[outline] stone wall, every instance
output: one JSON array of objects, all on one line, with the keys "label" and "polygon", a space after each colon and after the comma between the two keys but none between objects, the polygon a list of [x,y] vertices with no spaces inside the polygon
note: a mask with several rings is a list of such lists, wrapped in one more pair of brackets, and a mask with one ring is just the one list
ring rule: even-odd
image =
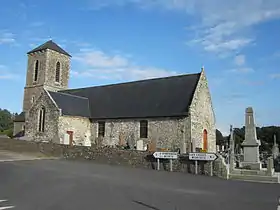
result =
[{"label": "stone wall", "polygon": [[[148,119],[148,139],[142,139],[145,145],[152,142],[156,142],[157,148],[162,148],[174,150],[182,147],[182,143],[183,139],[190,139],[190,133],[188,133],[189,129],[186,118],[180,118],[182,119],[174,118],[164,119]],[[136,145],[136,141],[140,140],[140,120],[106,120],[105,125],[105,136],[103,140],[103,144],[112,146],[119,145],[120,138],[123,138],[125,142],[129,142]],[[92,124],[92,138],[94,142],[96,138],[97,140],[98,130],[98,122],[94,121]],[[187,133],[187,135],[183,133]]]},{"label": "stone wall", "polygon": [[215,121],[215,117],[211,99],[211,96],[209,91],[208,84],[204,71],[202,71],[200,79],[196,90],[193,99],[190,109],[191,125],[191,137],[193,144],[193,149],[198,148],[203,148],[203,132],[206,128],[208,139],[208,152],[216,152],[216,136],[215,129],[216,131]]},{"label": "stone wall", "polygon": [[91,133],[91,123],[89,119],[87,118],[81,117],[61,116],[59,118],[59,129],[58,127],[59,133],[59,138],[61,143],[62,143],[65,135],[67,135],[67,131],[72,131],[73,133],[73,140],[75,145],[91,146],[91,138],[90,140]]},{"label": "stone wall", "polygon": [[[157,170],[157,162],[151,153],[133,150],[125,150],[117,148],[105,147],[95,147],[73,146],[52,143],[50,142],[46,143],[40,142],[19,140],[4,138],[0,139],[0,150],[7,150],[16,152],[41,153],[48,156],[60,157],[65,159],[72,160],[83,160],[92,161],[98,163],[118,165],[132,167],[151,169]],[[195,174],[195,166],[194,161],[189,161],[187,156],[180,156],[179,160],[173,160],[173,171],[176,172],[190,173]],[[205,162],[201,161],[198,165],[198,174],[210,175],[210,166],[209,162]],[[160,160],[160,170],[164,170],[169,171],[169,160]],[[214,164],[214,168],[213,175],[223,177],[221,173],[224,172]],[[219,161],[218,163],[216,165],[219,165]]]},{"label": "stone wall", "polygon": [[13,131],[13,135],[15,135],[24,130],[24,127],[25,123],[23,122],[14,122],[13,126],[14,124]]},{"label": "stone wall", "polygon": [[[47,141],[51,140],[54,142],[58,143],[60,142],[58,136],[58,125],[60,113],[60,110],[56,107],[55,103],[51,100],[47,92],[48,91],[43,91],[37,101],[31,108],[26,116],[25,129],[25,134],[28,139],[32,140],[36,139],[36,141]],[[39,111],[43,106],[46,110],[45,119],[45,132],[39,132],[38,126],[39,124]]]}]

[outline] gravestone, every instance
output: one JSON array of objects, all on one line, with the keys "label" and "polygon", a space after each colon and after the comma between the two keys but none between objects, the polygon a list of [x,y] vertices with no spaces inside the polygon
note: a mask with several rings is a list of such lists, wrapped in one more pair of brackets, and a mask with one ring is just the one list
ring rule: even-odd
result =
[{"label": "gravestone", "polygon": [[261,164],[259,156],[259,152],[260,140],[257,139],[256,127],[255,125],[253,109],[252,107],[248,107],[247,109],[246,107],[245,118],[245,139],[243,143],[242,144],[243,150],[243,154],[244,158],[242,163],[241,161],[241,166],[244,167],[250,167],[250,169],[260,170],[261,168]]},{"label": "gravestone", "polygon": [[138,140],[136,144],[136,150],[141,151],[145,150],[144,149],[144,144],[143,140]]},{"label": "gravestone", "polygon": [[279,149],[278,145],[276,141],[276,135],[274,135],[274,143],[272,149],[273,160],[274,159],[276,159],[279,155]]}]

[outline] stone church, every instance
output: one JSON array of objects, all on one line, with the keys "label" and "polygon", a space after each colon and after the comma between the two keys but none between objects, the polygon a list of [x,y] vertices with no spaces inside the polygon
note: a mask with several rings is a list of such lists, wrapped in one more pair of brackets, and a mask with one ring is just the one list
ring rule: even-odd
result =
[{"label": "stone church", "polygon": [[216,152],[215,117],[207,80],[204,69],[197,73],[153,79],[74,89],[68,89],[71,55],[64,50],[51,40],[26,53],[28,57],[28,64],[26,78],[26,85],[24,89],[23,112],[14,119],[14,132],[15,138],[22,138],[26,140],[47,141],[64,144],[90,146],[97,143],[110,146],[129,145],[140,150],[146,150],[146,145],[152,146],[156,149],[165,149],[173,151],[180,149],[181,153],[196,151],[202,149],[209,152]]}]

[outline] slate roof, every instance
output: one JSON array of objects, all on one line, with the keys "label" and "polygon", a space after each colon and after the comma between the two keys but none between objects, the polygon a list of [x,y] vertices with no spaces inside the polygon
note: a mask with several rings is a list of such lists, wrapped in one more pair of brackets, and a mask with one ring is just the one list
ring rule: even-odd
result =
[{"label": "slate roof", "polygon": [[[195,74],[190,74],[154,79],[144,80],[133,82],[124,83],[76,89],[64,90],[60,92],[72,94],[73,95],[85,97],[89,99],[90,118],[95,119],[106,119],[129,118],[141,118],[186,116],[188,113],[189,107],[192,101],[195,90],[200,77],[200,73]],[[68,110],[67,113],[74,112],[82,113],[86,108],[76,103],[75,107],[72,101],[76,98],[68,96],[67,102],[60,102],[65,110]]]},{"label": "slate roof", "polygon": [[25,112],[21,112],[19,115],[15,116],[14,121],[15,122],[25,122]]},{"label": "slate roof", "polygon": [[53,100],[55,101],[58,107],[62,110],[62,114],[64,115],[73,116],[78,116],[90,118],[89,100],[86,98],[78,96],[72,95],[66,93],[58,92],[54,92],[48,91]]},{"label": "slate roof", "polygon": [[71,57],[71,55],[69,54],[64,50],[60,47],[54,42],[51,40],[48,41],[32,50],[27,53],[28,54],[29,54],[39,51],[47,49],[50,49],[60,53],[68,56]]}]

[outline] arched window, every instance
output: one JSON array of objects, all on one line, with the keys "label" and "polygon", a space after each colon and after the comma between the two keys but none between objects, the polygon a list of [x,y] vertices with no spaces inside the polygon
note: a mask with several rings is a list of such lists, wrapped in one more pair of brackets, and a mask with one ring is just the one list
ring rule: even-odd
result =
[{"label": "arched window", "polygon": [[56,69],[55,78],[55,82],[60,82],[60,62],[57,62],[56,65]]},{"label": "arched window", "polygon": [[208,147],[208,133],[206,129],[204,129],[203,132],[203,151],[204,149],[207,153]]},{"label": "arched window", "polygon": [[46,111],[44,107],[42,107],[39,111],[39,124],[38,128],[39,132],[44,132],[45,130],[45,115]]},{"label": "arched window", "polygon": [[39,61],[37,60],[35,61],[34,72],[34,81],[36,82],[38,79],[39,63]]}]

